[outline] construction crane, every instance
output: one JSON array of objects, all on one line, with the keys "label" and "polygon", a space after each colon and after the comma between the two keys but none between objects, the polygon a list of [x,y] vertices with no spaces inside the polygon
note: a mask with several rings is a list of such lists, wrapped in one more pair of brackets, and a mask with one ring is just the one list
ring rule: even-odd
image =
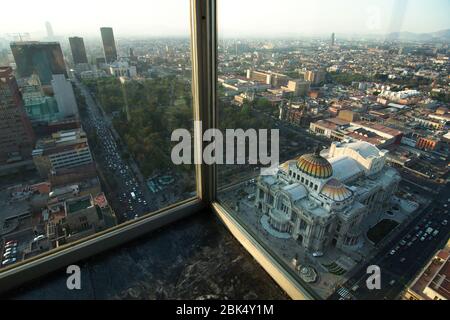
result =
[{"label": "construction crane", "polygon": [[30,34],[28,33],[7,33],[6,35],[10,37],[18,37],[20,40],[20,42],[24,41],[23,38],[29,38]]}]

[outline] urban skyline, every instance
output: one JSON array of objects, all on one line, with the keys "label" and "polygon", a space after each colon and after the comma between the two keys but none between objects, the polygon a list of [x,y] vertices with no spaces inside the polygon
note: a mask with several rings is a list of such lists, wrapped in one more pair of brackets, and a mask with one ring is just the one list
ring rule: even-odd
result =
[{"label": "urban skyline", "polygon": [[[227,132],[226,147],[214,149],[214,157],[227,156],[226,164],[217,165],[213,188],[217,190],[216,201],[305,288],[313,299],[405,299],[407,290],[418,300],[450,299],[448,285],[409,286],[439,249],[444,251],[440,264],[448,266],[446,277],[450,277],[449,205],[450,151],[449,31],[429,35],[395,34],[381,38],[375,35],[353,39],[344,33],[347,24],[362,34],[366,30],[358,25],[364,17],[349,21],[366,7],[348,1],[355,6],[323,25],[322,21],[340,8],[341,3],[327,1],[307,2],[301,11],[298,2],[287,1],[267,11],[269,2],[246,2],[240,6],[232,0],[219,2],[219,35],[215,60],[216,80],[213,119],[221,132]],[[49,17],[39,12],[42,38],[11,33],[0,41],[0,194],[0,270],[95,234],[149,215],[197,196],[196,167],[187,161],[181,165],[172,157],[178,145],[174,138],[177,132],[190,132],[195,125],[197,77],[193,75],[197,70],[187,31],[183,38],[153,38],[132,30],[141,22],[134,15],[145,15],[144,7],[127,15],[128,27],[116,16],[105,14],[105,21],[88,21],[66,36],[56,13]],[[410,26],[415,10],[424,9],[415,1],[386,1],[376,2],[395,14],[381,14],[384,20],[364,19],[369,29],[380,23],[388,30],[400,30]],[[232,130],[238,143],[258,146],[260,156],[263,136],[261,129],[277,132],[270,137],[271,157],[280,158],[270,170],[265,170],[266,161],[252,161],[252,148],[234,148]],[[366,284],[366,265],[376,265],[383,270],[379,290],[371,290]],[[237,39],[230,36],[244,19],[249,27]],[[303,39],[301,33],[311,31],[324,31],[323,36]],[[89,10],[101,10],[100,4],[92,4],[81,22],[89,19]],[[245,35],[254,28],[265,31],[264,35]],[[285,11],[297,13],[297,19],[285,19]],[[164,29],[159,18],[149,28]],[[233,150],[237,163],[228,157],[228,150]],[[157,12],[173,3],[152,7]],[[446,22],[436,14],[427,15],[427,20],[434,18]],[[342,20],[340,26],[333,23],[335,18]],[[210,146],[202,146],[203,156]]]},{"label": "urban skyline", "polygon": [[[427,33],[450,29],[450,25],[446,16],[450,9],[450,2],[443,0],[433,0],[425,3],[419,0],[390,0],[361,2],[350,0],[337,2],[329,0],[309,2],[301,2],[290,0],[285,0],[272,7],[270,0],[240,2],[235,0],[223,2],[218,1],[219,26],[222,36],[227,37],[245,36],[258,37],[268,36],[317,35],[329,34],[333,32],[343,35],[387,34],[397,32]],[[29,7],[19,25],[13,17],[4,17],[0,23],[0,30],[5,30],[5,33],[21,33],[28,32],[37,38],[44,37],[48,34],[41,17],[53,17],[49,20],[56,35],[63,36],[81,34],[87,37],[94,36],[99,25],[110,25],[117,29],[117,37],[128,36],[187,36],[189,32],[189,3],[174,0],[148,4],[148,11],[141,7],[146,5],[139,2],[140,10],[131,10],[127,12],[128,16],[127,23],[122,22],[120,10],[108,9],[100,20],[96,12],[106,11],[102,2],[90,2],[83,0],[68,16],[62,12],[49,12],[51,0],[45,0],[38,3],[30,2]],[[283,21],[266,29],[257,28],[264,22],[282,15]],[[1,8],[6,11],[15,9],[16,3],[4,3]],[[79,16],[83,16],[83,23],[79,24]],[[252,15],[256,8],[259,14]],[[50,2],[46,6],[42,2]],[[174,18],[165,19],[169,15]]]}]

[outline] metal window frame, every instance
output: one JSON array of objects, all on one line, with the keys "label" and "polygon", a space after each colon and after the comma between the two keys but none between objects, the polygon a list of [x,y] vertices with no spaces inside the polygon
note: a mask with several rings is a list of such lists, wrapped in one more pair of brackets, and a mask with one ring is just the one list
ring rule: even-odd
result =
[{"label": "metal window frame", "polygon": [[[129,221],[115,227],[79,240],[75,242],[18,263],[0,271],[0,293],[4,293],[29,281],[65,267],[76,262],[121,245],[161,227],[208,207],[212,209],[233,235],[255,259],[286,292],[292,299],[315,299],[312,295],[288,272],[270,252],[263,247],[256,237],[252,236],[220,202],[217,198],[217,165],[195,164],[197,197],[168,207],[142,217],[133,221]],[[204,130],[218,127],[217,98],[216,94],[217,90],[217,0],[190,0],[190,17],[192,72],[192,88],[194,120],[202,122],[202,129],[194,126],[194,151],[198,159],[202,158],[203,143],[201,138]]]},{"label": "metal window frame", "polygon": [[[189,199],[148,214],[138,219],[126,222],[114,227],[87,237],[4,268],[0,269],[0,294],[16,288],[25,283],[55,271],[77,262],[118,246],[149,233],[154,230],[193,214],[209,206],[212,198],[211,189],[212,182],[211,168],[201,164],[195,164],[196,189],[197,193],[195,198]],[[214,73],[208,72],[215,63],[215,56],[206,57],[206,49],[202,36],[211,33],[207,29],[210,20],[206,18],[206,1],[190,0],[190,26],[192,69],[192,90],[194,121],[202,121],[204,128],[211,127],[213,116],[208,109],[210,102],[209,92],[215,92],[215,87],[209,87],[215,77]],[[194,143],[196,151],[201,155],[202,150],[201,133],[198,128],[194,128]]]},{"label": "metal window frame", "polygon": [[[199,75],[198,81],[197,94],[200,98],[198,109],[203,114],[199,117],[203,122],[203,129],[218,127],[218,122],[217,79],[217,49],[218,45],[217,0],[191,0],[191,8],[193,40],[193,63],[197,63],[194,69],[200,71],[195,75]],[[217,198],[217,166],[215,164],[208,166],[202,166],[202,182],[203,192],[199,192],[210,205],[212,209],[233,235],[266,271],[285,291],[292,299],[301,300],[311,300],[317,298],[314,294],[294,278],[292,274],[278,261],[274,255],[264,248],[258,239],[248,232],[244,226],[238,221],[228,209],[223,206]],[[196,140],[200,142],[201,138]]]}]

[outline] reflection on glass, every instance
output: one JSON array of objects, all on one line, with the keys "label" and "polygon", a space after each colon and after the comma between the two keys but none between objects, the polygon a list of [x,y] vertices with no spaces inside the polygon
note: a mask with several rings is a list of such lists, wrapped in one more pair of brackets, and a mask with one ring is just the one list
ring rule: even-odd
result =
[{"label": "reflection on glass", "polygon": [[[279,129],[280,163],[270,170],[261,171],[262,164],[218,165],[219,199],[245,228],[297,278],[299,282],[319,298],[348,299],[396,299],[448,237],[447,214],[448,187],[445,187],[449,151],[445,136],[450,118],[448,94],[449,39],[447,31],[435,32],[448,27],[448,19],[441,14],[442,3],[437,0],[435,6],[408,2],[408,9],[395,5],[390,14],[380,15],[381,4],[351,1],[351,10],[334,1],[284,1],[280,2],[264,1],[220,1],[219,6],[219,51],[218,72],[219,120],[221,128]],[[433,294],[423,294],[417,295],[424,299],[433,299]],[[421,24],[414,18],[421,14]]]},{"label": "reflection on glass", "polygon": [[[117,5],[105,6],[84,1],[68,15],[45,0],[27,4],[34,17],[16,17],[2,19],[0,38],[0,254],[0,268],[86,237],[178,202],[195,196],[195,174],[193,165],[174,166],[170,158],[172,144],[170,137],[173,130],[180,128],[191,130],[193,126],[188,2],[182,5],[172,0],[159,5],[135,2],[135,7],[143,6],[142,11],[134,9],[125,16]],[[2,12],[22,12],[16,3],[1,4]],[[87,21],[80,25],[80,16]]]}]

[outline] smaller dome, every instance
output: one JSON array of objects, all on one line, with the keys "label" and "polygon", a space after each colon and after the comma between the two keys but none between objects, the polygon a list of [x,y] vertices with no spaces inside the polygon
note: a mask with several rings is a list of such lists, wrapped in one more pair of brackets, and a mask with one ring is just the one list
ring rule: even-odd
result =
[{"label": "smaller dome", "polygon": [[289,172],[289,165],[290,161],[287,161],[283,163],[279,166],[279,169],[287,173]]},{"label": "smaller dome", "polygon": [[320,193],[328,198],[338,202],[343,201],[349,198],[353,195],[352,191],[346,188],[345,185],[336,179],[332,178],[324,185]]}]

